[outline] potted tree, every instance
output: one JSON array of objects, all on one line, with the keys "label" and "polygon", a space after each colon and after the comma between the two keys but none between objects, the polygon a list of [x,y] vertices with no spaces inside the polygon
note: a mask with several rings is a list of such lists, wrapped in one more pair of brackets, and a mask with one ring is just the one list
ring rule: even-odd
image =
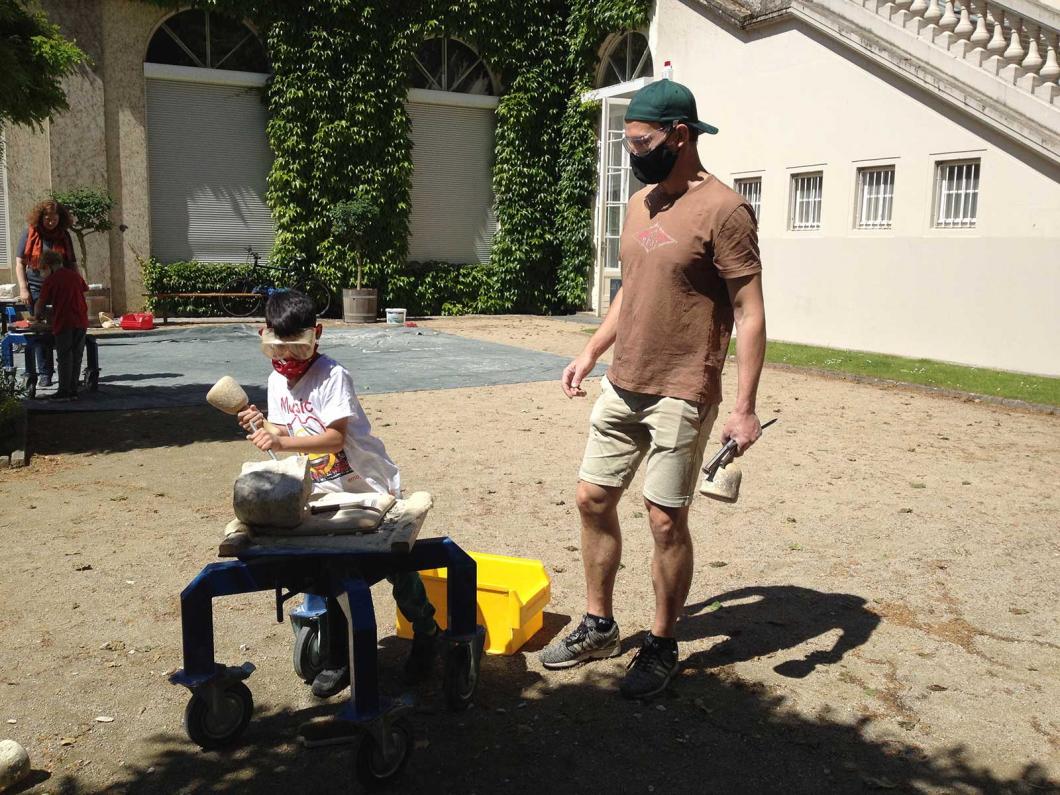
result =
[{"label": "potted tree", "polygon": [[[70,230],[77,239],[81,264],[86,282],[90,283],[86,237],[92,234],[106,232],[114,228],[109,214],[115,202],[105,190],[85,187],[80,187],[69,191],[52,193],[52,198],[67,208],[73,217],[73,223]],[[86,298],[88,304],[90,322],[94,325],[98,325],[97,319],[100,312],[111,313],[110,289],[101,285],[88,291]]]},{"label": "potted tree", "polygon": [[378,297],[376,289],[363,287],[365,255],[372,238],[372,231],[379,222],[379,208],[363,196],[348,200],[336,203],[330,210],[333,236],[349,248],[354,258],[355,270],[355,287],[343,289],[343,320],[349,323],[375,322],[378,314]]},{"label": "potted tree", "polygon": [[77,239],[80,255],[80,262],[87,282],[89,278],[86,238],[89,234],[106,232],[114,228],[109,214],[115,202],[105,190],[90,188],[77,188],[69,191],[52,193],[52,198],[67,208],[73,217],[73,224],[71,230]]}]

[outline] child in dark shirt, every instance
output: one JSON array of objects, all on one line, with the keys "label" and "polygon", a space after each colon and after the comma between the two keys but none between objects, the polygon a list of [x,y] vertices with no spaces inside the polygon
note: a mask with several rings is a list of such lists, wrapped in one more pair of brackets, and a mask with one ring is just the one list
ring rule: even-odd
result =
[{"label": "child in dark shirt", "polygon": [[46,251],[41,256],[41,265],[49,267],[51,272],[44,282],[34,308],[34,315],[42,319],[46,305],[52,305],[52,334],[54,338],[58,369],[58,389],[53,399],[63,401],[77,399],[80,368],[86,341],[88,322],[87,304],[84,295],[89,288],[76,268],[76,263],[64,264],[62,256],[56,251]]}]

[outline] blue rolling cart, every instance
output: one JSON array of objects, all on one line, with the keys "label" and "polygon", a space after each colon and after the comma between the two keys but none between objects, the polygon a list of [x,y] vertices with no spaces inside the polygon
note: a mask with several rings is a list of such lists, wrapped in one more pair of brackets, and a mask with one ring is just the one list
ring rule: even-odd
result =
[{"label": "blue rolling cart", "polygon": [[349,621],[351,695],[337,718],[353,723],[362,733],[355,764],[356,777],[369,789],[386,784],[403,770],[413,746],[406,701],[384,698],[378,690],[377,631],[370,587],[391,573],[447,567],[448,629],[444,634],[445,664],[443,688],[448,706],[454,710],[467,709],[475,693],[485,632],[476,622],[476,562],[448,537],[418,540],[408,552],[365,552],[318,549],[250,548],[233,560],[208,564],[181,593],[183,668],[172,675],[170,681],[188,688],[192,694],[185,711],[185,727],[190,738],[203,749],[218,749],[235,743],[248,725],[253,711],[253,698],[245,681],[255,669],[249,661],[240,666],[219,664],[214,657],[212,601],[218,597],[275,589],[277,621],[283,622],[283,604],[294,595],[306,594],[306,601],[291,614],[295,634],[294,667],[300,678],[310,681],[320,669],[322,648],[327,639],[321,637],[324,597],[336,597]]}]

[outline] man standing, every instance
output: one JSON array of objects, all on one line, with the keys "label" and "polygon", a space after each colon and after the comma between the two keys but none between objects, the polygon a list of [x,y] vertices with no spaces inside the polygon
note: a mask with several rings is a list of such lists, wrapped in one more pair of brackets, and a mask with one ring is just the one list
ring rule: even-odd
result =
[{"label": "man standing", "polygon": [[663,79],[638,91],[625,114],[624,141],[635,176],[648,185],[630,199],[621,240],[623,282],[602,324],[581,353],[563,372],[562,387],[568,397],[585,396],[580,384],[604,352],[614,344],[614,356],[591,416],[590,430],[577,487],[587,598],[586,613],[572,633],[553,642],[539,654],[545,668],[568,668],[583,661],[619,655],[619,630],[613,614],[612,595],[621,556],[621,533],[616,506],[642,460],[647,459],[643,497],[654,542],[652,575],[655,597],[654,622],[619,688],[629,698],[646,698],[663,691],[679,668],[675,626],[691,586],[693,551],[687,520],[707,440],[721,401],[720,378],[734,321],[737,329],[738,390],[734,408],[722,428],[722,440],[735,439],[742,454],[762,432],[754,407],[766,340],[756,218],[744,199],[705,170],[696,151],[699,133],[716,134],[718,129],[699,120],[694,95],[683,85]]}]

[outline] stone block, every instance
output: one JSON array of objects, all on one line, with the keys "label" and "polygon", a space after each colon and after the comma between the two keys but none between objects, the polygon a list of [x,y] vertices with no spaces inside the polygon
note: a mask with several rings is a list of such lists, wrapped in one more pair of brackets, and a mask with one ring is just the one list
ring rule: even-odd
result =
[{"label": "stone block", "polygon": [[308,458],[304,456],[293,456],[275,461],[257,461],[245,463],[233,489],[233,505],[236,518],[252,527],[273,527],[290,528],[301,524],[307,514],[307,502],[312,489]]},{"label": "stone block", "polygon": [[990,55],[988,52],[988,56],[981,64],[982,68],[994,75],[999,75],[1002,69],[1006,66],[1006,62],[1002,57],[995,55]]},{"label": "stone block", "polygon": [[935,34],[934,43],[938,46],[948,51],[952,49],[959,40],[952,32],[941,30]]},{"label": "stone block", "polygon": [[1029,93],[1035,93],[1036,88],[1042,83],[1041,79],[1036,75],[1030,72],[1026,72],[1015,81],[1019,87]]},{"label": "stone block", "polygon": [[1055,83],[1049,83],[1041,82],[1034,90],[1034,95],[1046,102],[1057,104],[1057,100],[1060,100],[1060,87]]},{"label": "stone block", "polygon": [[1015,85],[1018,78],[1023,75],[1023,71],[1017,64],[1009,64],[1002,67],[998,73],[999,78],[1009,85]]}]

